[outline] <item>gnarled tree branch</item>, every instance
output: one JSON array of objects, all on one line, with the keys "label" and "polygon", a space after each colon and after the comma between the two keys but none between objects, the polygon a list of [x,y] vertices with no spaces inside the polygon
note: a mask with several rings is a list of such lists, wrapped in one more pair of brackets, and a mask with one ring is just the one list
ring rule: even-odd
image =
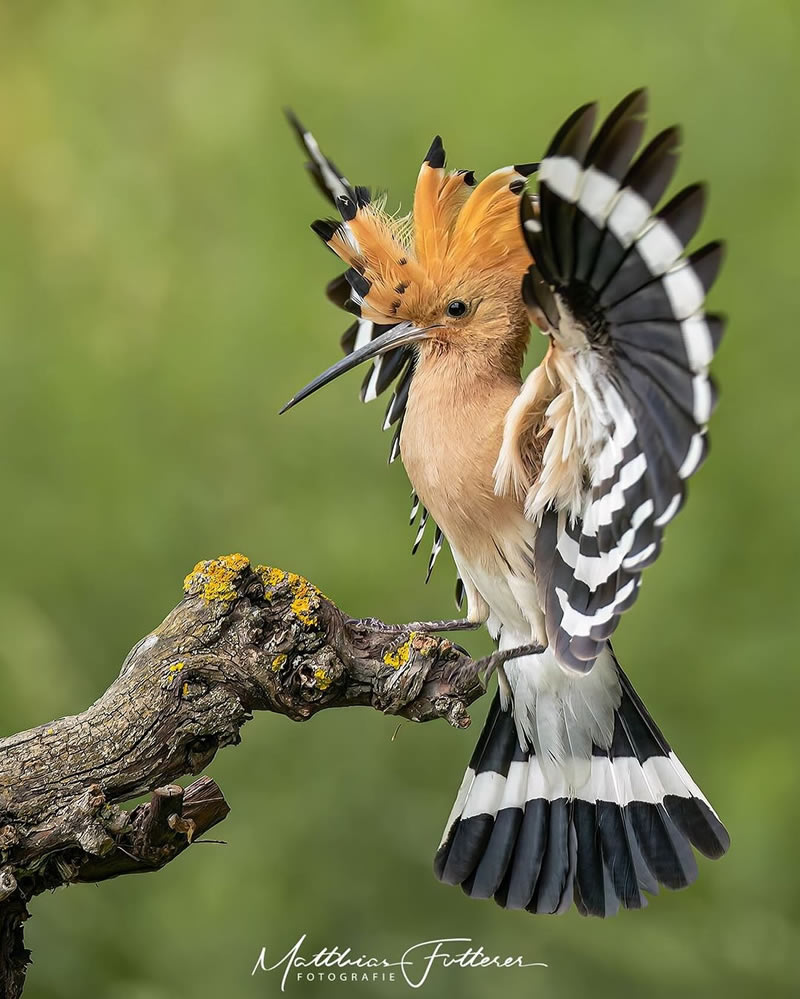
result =
[{"label": "gnarled tree branch", "polygon": [[[229,808],[214,780],[203,776],[185,789],[174,783],[179,777],[203,771],[220,748],[240,742],[240,729],[256,710],[273,711],[301,721],[326,708],[363,704],[419,722],[442,718],[460,728],[469,724],[467,706],[485,691],[472,659],[444,638],[422,632],[387,632],[376,622],[356,622],[345,615],[313,585],[298,575],[262,566],[253,567],[242,554],[199,563],[185,581],[185,598],[152,633],[135,645],[109,689],[85,711],[0,740],[0,998],[13,999],[21,995],[29,958],[21,933],[31,897],[69,882],[92,881],[160,869],[226,816]],[[129,811],[118,804],[152,791],[151,800]]]}]

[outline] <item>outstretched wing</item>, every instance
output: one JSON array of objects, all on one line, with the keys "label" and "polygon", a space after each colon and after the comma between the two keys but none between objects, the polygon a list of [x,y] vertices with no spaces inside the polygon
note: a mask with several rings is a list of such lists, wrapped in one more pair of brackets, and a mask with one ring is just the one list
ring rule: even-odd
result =
[{"label": "outstretched wing", "polygon": [[[366,403],[375,399],[393,385],[393,389],[381,429],[394,429],[389,455],[390,465],[398,458],[400,434],[415,364],[415,355],[412,347],[402,347],[386,353],[370,363],[360,390],[360,400]],[[324,155],[312,133],[305,128],[293,112],[287,109],[286,116],[302,147],[309,158],[305,165],[314,183],[328,201],[335,206],[337,197],[345,196],[355,203],[358,198],[369,197],[365,188],[355,189],[331,160]],[[358,317],[345,331],[340,341],[343,352],[348,355],[394,327]],[[342,274],[330,281],[326,288],[326,295],[331,302],[344,311],[351,312],[353,300],[352,290],[346,276]],[[433,544],[425,578],[427,583],[442,547],[442,531],[434,524]],[[414,555],[421,544],[429,518],[427,512],[423,507],[412,549]],[[415,523],[421,506],[415,494],[412,499],[411,524]],[[457,585],[456,603],[461,604],[460,591]]]},{"label": "outstretched wing", "polygon": [[552,344],[543,366],[555,388],[540,430],[548,435],[540,470],[526,497],[526,514],[540,522],[535,548],[535,562],[549,641],[562,665],[588,671],[624,612],[636,599],[643,570],[659,556],[664,528],[684,503],[687,479],[697,470],[708,450],[706,427],[717,396],[708,368],[724,330],[722,318],[704,313],[705,296],[718,274],[723,246],[715,241],[687,255],[686,248],[701,222],[706,192],[700,184],[687,187],[656,211],[675,169],[680,135],[676,127],[662,131],[634,160],[644,132],[645,91],[636,91],[621,102],[593,136],[595,105],[583,106],[566,121],[549,147],[539,172],[539,212],[535,215],[526,199],[522,203],[524,232],[535,261],[523,282],[523,296],[537,322],[546,321]]}]

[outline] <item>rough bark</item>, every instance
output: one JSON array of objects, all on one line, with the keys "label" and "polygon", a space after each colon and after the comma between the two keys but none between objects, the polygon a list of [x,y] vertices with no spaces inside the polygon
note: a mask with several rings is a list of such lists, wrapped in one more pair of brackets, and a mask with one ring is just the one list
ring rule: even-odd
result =
[{"label": "rough bark", "polygon": [[[314,586],[298,575],[263,566],[253,567],[242,554],[201,562],[185,580],[183,600],[154,631],[134,647],[111,686],[85,711],[0,740],[0,998],[20,997],[30,956],[24,947],[22,930],[31,897],[69,882],[96,882],[121,875],[159,870],[228,814],[229,808],[217,784],[206,775],[183,789],[176,779],[203,771],[220,748],[239,743],[241,726],[258,710],[273,711],[301,721],[326,708],[363,704],[419,722],[442,718],[458,728],[469,724],[468,705],[485,691],[472,659],[441,636],[412,631],[388,632],[378,621],[359,622],[347,617]],[[119,804],[150,791],[150,800],[128,811]]]}]

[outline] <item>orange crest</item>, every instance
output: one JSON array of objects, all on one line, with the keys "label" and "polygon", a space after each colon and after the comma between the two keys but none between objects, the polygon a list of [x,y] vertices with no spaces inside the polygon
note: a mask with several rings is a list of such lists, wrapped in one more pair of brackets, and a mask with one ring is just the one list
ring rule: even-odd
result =
[{"label": "orange crest", "polygon": [[365,319],[387,325],[422,312],[444,288],[451,289],[462,279],[476,273],[491,281],[505,279],[518,282],[532,261],[520,225],[520,201],[527,177],[536,165],[508,166],[492,173],[476,186],[472,171],[445,171],[445,152],[437,135],[421,167],[415,191],[413,214],[401,217],[386,214],[383,199],[373,203],[366,188],[354,188],[355,200],[343,195],[336,199],[343,221],[317,221],[312,228],[351,269],[345,275],[353,291],[355,307]]}]

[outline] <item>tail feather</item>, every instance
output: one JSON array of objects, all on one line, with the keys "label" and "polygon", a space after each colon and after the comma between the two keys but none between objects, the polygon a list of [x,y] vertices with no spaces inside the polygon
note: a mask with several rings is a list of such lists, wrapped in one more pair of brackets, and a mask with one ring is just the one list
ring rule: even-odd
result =
[{"label": "tail feather", "polygon": [[572,803],[565,798],[560,798],[550,803],[549,825],[546,851],[544,855],[534,895],[526,909],[531,912],[543,914],[556,914],[568,908],[572,898],[577,853],[575,831],[571,820]]},{"label": "tail feather", "polygon": [[652,877],[637,848],[636,852],[632,849],[628,829],[625,822],[623,810],[618,803],[599,800],[596,805],[597,813],[597,831],[604,868],[608,872],[615,894],[625,908],[641,908],[648,904],[639,885],[646,880],[647,884],[641,884],[648,891],[654,893],[658,892],[658,884]]},{"label": "tail feather", "polygon": [[[474,873],[463,886],[466,892],[475,898],[490,898],[497,892],[504,877],[513,853],[522,820],[522,812],[514,803],[524,798],[527,775],[526,762],[521,760],[515,765],[512,759],[507,777],[503,796],[486,849],[479,861]],[[514,750],[518,744],[514,738]]]},{"label": "tail feather", "polygon": [[[643,855],[633,828],[632,818],[629,810],[620,807],[623,817],[628,843],[640,890],[656,896],[660,890],[658,881],[652,873]],[[646,897],[643,902],[646,906]]]},{"label": "tail feather", "polygon": [[721,822],[669,746],[616,661],[622,697],[614,716],[614,735],[607,749],[593,745],[588,780],[570,797],[567,780],[552,777],[552,763],[543,767],[533,747],[522,748],[511,712],[502,710],[499,693],[495,695],[485,726],[472,757],[434,864],[437,877],[477,898],[493,898],[500,906],[538,913],[563,913],[574,901],[580,914],[608,917],[622,908],[642,908],[648,903],[644,893],[657,894],[660,884],[675,890],[695,881],[698,871],[692,845],[707,857],[717,858],[727,851],[730,839]]},{"label": "tail feather", "polygon": [[624,746],[628,758],[636,760],[640,765],[641,785],[636,789],[640,800],[630,801],[626,806],[631,813],[632,825],[644,859],[656,880],[673,889],[685,887],[692,883],[698,875],[697,864],[688,841],[679,832],[669,817],[663,804],[660,781],[650,773],[645,765],[650,758],[664,760],[669,758],[670,748],[628,681],[618,714],[620,734],[618,742]]},{"label": "tail feather", "polygon": [[625,806],[631,811],[633,828],[643,855],[650,870],[658,882],[673,890],[686,887],[697,879],[698,871],[697,864],[688,841],[682,837],[669,818],[663,805],[646,802],[634,801]]},{"label": "tail feather", "polygon": [[666,795],[664,801],[665,807],[670,818],[696,849],[709,859],[717,859],[725,854],[730,844],[728,833],[708,804],[697,797],[687,798],[675,795]]},{"label": "tail feather", "polygon": [[612,887],[611,898],[608,891],[610,876],[603,859],[598,827],[598,803],[576,799],[573,803],[573,820],[577,837],[577,856],[575,890],[575,899],[578,909],[584,913],[606,916],[615,914],[619,907],[617,896]]},{"label": "tail feather", "polygon": [[496,902],[505,908],[514,909],[524,909],[529,905],[535,891],[543,861],[547,848],[550,823],[550,803],[542,797],[526,801],[517,840],[505,878],[494,897]]},{"label": "tail feather", "polygon": [[518,748],[513,722],[510,715],[500,710],[499,695],[496,695],[463,781],[457,802],[459,814],[450,818],[455,820],[449,827],[453,835],[443,840],[435,860],[435,871],[439,879],[449,884],[461,884],[475,872],[476,866],[487,850],[506,786],[506,779],[512,760]]},{"label": "tail feather", "polygon": [[[640,762],[644,763],[651,756],[659,756],[652,749],[660,750],[668,764],[668,778],[664,780],[665,791],[663,805],[670,819],[691,844],[709,859],[718,859],[726,853],[730,845],[729,835],[720,820],[671,748],[639,697],[627,676],[617,664],[623,695],[621,709],[626,725],[630,743]],[[667,785],[679,788],[679,793],[671,793]],[[649,745],[650,753],[644,755]]]},{"label": "tail feather", "polygon": [[566,890],[571,889],[574,875],[573,866],[574,845],[570,843],[570,804],[565,797],[550,802],[550,819],[547,832],[547,845],[539,872],[533,897],[525,907],[529,912],[556,913],[563,907]]}]

